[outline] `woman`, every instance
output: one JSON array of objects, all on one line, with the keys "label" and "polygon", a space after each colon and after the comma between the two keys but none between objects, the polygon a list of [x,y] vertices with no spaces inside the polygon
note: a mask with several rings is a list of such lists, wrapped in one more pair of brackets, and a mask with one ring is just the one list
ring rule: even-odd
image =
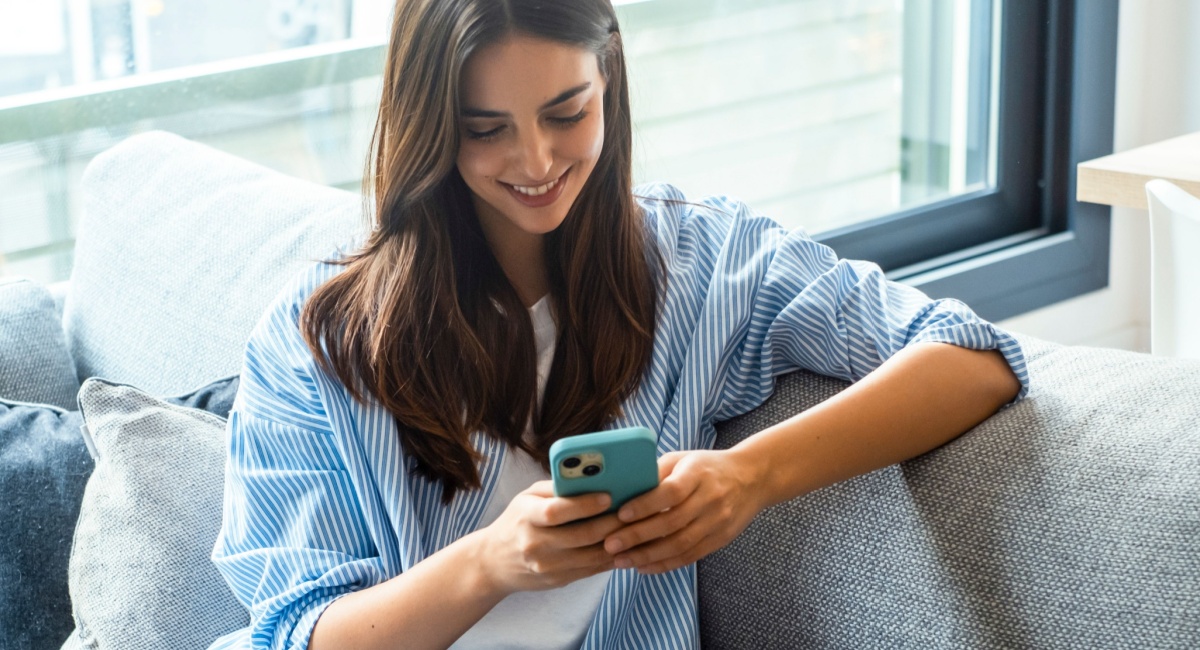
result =
[{"label": "woman", "polygon": [[[220,640],[214,647],[380,648],[389,647],[694,647],[697,643],[694,562],[729,543],[765,507],[934,449],[1028,390],[1023,359],[1017,342],[954,301],[932,301],[913,289],[887,282],[876,265],[838,260],[831,250],[720,197],[692,203],[668,185],[632,189],[630,111],[619,29],[609,0],[399,0],[395,13],[369,178],[375,201],[375,228],[353,252],[309,270],[272,305],[248,344],[241,389],[231,419],[225,519],[213,559],[252,614],[253,626]],[[658,432],[661,485],[607,516],[607,495],[554,498],[545,465],[549,444],[564,436],[637,424]],[[835,398],[724,451],[713,451],[714,422],[749,411],[769,397],[776,376],[801,367],[858,382]]]}]

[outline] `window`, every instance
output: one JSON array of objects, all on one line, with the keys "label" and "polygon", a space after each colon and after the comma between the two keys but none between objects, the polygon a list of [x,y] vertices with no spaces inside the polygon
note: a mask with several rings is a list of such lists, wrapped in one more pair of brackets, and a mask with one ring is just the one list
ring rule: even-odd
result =
[{"label": "window", "polygon": [[[932,295],[961,297],[987,318],[999,319],[1103,286],[1107,281],[1107,211],[1073,203],[1073,162],[1111,149],[1116,1],[912,0],[629,0],[618,2],[629,61],[635,120],[635,177],[676,183],[691,195],[730,193],[790,227],[802,227],[844,256],[877,260],[892,277],[918,286]],[[69,276],[80,175],[89,158],[134,132],[167,129],[299,177],[352,190],[358,189],[377,99],[389,0],[63,0],[32,3],[0,0],[0,272],[17,273],[52,282]]]},{"label": "window", "polygon": [[[136,132],[162,128],[293,175],[325,184],[357,189],[374,116],[383,51],[374,32],[389,3],[376,0],[206,0],[202,3],[182,0],[0,0],[0,274],[22,274],[50,283],[69,277],[75,225],[82,208],[78,187],[84,166],[93,156]],[[373,40],[358,38],[359,32],[370,32]]]},{"label": "window", "polygon": [[681,2],[659,1],[627,8],[625,20],[639,147],[639,178],[671,181],[692,195],[728,192],[791,227],[826,232],[942,198],[993,185],[991,55],[996,39],[991,2],[810,2],[692,0]]}]

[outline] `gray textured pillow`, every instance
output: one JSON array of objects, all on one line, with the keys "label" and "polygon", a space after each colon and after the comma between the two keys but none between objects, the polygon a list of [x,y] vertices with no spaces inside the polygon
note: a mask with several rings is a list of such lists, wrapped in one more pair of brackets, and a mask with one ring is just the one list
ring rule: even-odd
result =
[{"label": "gray textured pillow", "polygon": [[[0,523],[0,642],[0,648],[31,650],[58,649],[74,628],[68,589],[68,567],[72,540],[85,487],[94,465],[80,433],[82,414],[47,405],[0,400]],[[168,403],[204,410],[225,418],[230,411],[240,382],[235,376],[217,380],[185,395],[165,398]]]},{"label": "gray textured pillow", "polygon": [[0,398],[15,401],[48,404],[61,408],[72,409],[79,384],[74,363],[68,350],[62,327],[52,296],[46,288],[36,283],[18,278],[0,280]]},{"label": "gray textured pillow", "polygon": [[[835,485],[763,512],[735,542],[699,563],[701,633],[705,648],[1200,648],[1200,362],[1082,347],[1059,347],[1022,336],[1032,381],[1031,395],[943,447],[919,458]],[[802,372],[782,379],[769,405],[719,426],[718,446],[729,447],[756,431],[834,396],[846,383]]]},{"label": "gray textured pillow", "polygon": [[69,563],[69,584],[76,630],[62,648],[121,649],[203,648],[223,634],[248,625],[249,618],[209,559],[221,520],[225,420],[210,413],[166,403],[132,387],[89,378],[80,389],[79,404],[99,457],[85,490]]}]

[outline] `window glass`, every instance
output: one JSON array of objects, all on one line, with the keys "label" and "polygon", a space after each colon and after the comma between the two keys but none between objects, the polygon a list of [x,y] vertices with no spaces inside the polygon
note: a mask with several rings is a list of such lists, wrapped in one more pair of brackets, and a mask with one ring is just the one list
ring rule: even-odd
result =
[{"label": "window glass", "polygon": [[377,0],[83,0],[0,0],[0,54],[6,64],[0,70],[0,96],[148,73],[351,38],[364,10],[373,13],[386,12],[386,4]]},{"label": "window glass", "polygon": [[[635,178],[673,182],[694,197],[715,192],[734,195],[790,227],[802,226],[814,234],[864,222],[899,210],[995,184],[994,84],[999,0],[646,0],[618,2],[629,61],[635,125]],[[134,133],[162,128],[301,178],[353,190],[358,189],[377,102],[382,52],[392,0],[0,0],[0,274],[21,274],[49,283],[69,276],[82,170],[94,155]]]},{"label": "window glass", "polygon": [[729,193],[789,226],[801,226],[815,233],[865,220],[992,183],[991,66],[993,3],[877,0],[677,0],[662,0],[626,7],[624,12],[637,128],[638,178],[676,183],[690,194]]},{"label": "window glass", "polygon": [[292,175],[325,184],[358,189],[378,96],[381,49],[377,32],[392,3],[387,0],[79,0],[0,0],[0,275],[20,274],[50,283],[69,277],[75,228],[82,206],[78,183],[90,158],[133,134],[154,129],[167,130]]}]

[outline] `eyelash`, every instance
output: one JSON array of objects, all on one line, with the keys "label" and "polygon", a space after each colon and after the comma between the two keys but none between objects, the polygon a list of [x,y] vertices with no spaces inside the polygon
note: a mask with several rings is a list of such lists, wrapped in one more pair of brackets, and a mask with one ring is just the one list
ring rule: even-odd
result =
[{"label": "eyelash", "polygon": [[[569,128],[581,122],[588,114],[586,110],[581,110],[580,112],[572,116],[560,118],[552,117],[547,119],[553,124],[561,128]],[[468,138],[480,141],[490,141],[496,138],[506,127],[500,126],[485,132],[478,132],[467,129],[466,134]]]}]

